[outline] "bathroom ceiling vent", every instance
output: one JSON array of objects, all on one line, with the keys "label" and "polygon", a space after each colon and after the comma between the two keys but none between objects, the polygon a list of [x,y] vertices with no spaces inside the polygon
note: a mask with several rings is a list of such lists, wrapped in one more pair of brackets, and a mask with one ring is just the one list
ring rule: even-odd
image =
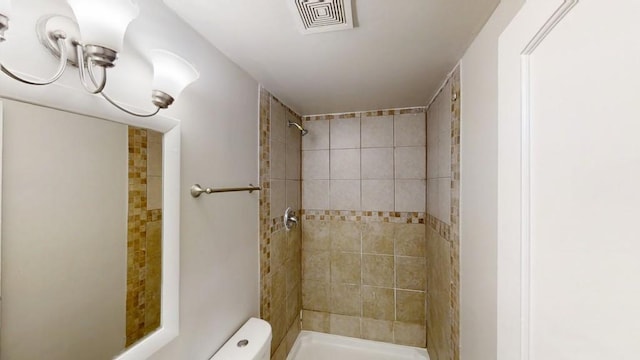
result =
[{"label": "bathroom ceiling vent", "polygon": [[301,33],[306,34],[342,30],[353,29],[353,20],[351,4],[351,0],[288,0],[294,13],[296,19]]}]

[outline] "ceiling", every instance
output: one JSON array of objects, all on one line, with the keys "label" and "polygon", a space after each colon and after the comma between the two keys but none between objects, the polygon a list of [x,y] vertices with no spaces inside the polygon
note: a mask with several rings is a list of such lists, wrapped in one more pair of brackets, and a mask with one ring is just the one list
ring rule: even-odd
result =
[{"label": "ceiling", "polygon": [[277,97],[302,115],[319,114],[417,106],[425,106],[457,62],[497,5],[500,0],[352,0],[355,28],[351,30],[303,35],[298,30],[293,13],[285,0],[164,0],[166,4],[210,42],[251,75]]}]

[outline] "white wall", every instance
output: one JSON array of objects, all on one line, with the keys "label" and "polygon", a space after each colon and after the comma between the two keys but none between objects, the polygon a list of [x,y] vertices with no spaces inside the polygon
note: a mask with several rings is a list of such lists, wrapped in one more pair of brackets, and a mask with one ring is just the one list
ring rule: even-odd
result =
[{"label": "white wall", "polygon": [[525,0],[503,0],[495,12],[469,48],[461,61],[461,265],[461,359],[466,360],[494,360],[497,356],[497,222],[498,98],[498,37],[522,5]]},{"label": "white wall", "polygon": [[[151,358],[156,359],[207,359],[248,317],[259,315],[259,281],[258,194],[238,193],[210,195],[194,200],[189,194],[188,188],[196,182],[206,186],[242,186],[258,182],[258,83],[171,13],[160,0],[140,0],[141,16],[130,25],[125,44],[125,50],[113,71],[108,89],[112,96],[140,108],[149,109],[151,68],[142,57],[150,48],[162,47],[182,55],[194,64],[201,74],[199,81],[188,88],[170,109],[164,113],[181,121],[182,134],[181,179],[181,225],[180,336]],[[20,33],[17,19],[12,25],[16,28],[7,33],[8,41],[0,45],[2,59],[25,72],[46,65],[55,68],[55,61],[47,61],[47,53],[41,50],[33,32],[35,13],[41,15],[51,10],[70,12],[63,0],[24,0],[15,4],[17,18],[20,5],[26,10],[24,31]],[[41,93],[44,99],[53,99],[58,92],[72,97],[80,112],[108,114],[109,118],[122,118],[120,113],[104,109],[102,101],[79,92],[78,75],[70,72],[61,80],[68,88],[26,88],[4,78],[0,82],[0,95],[11,97],[22,91]],[[152,117],[143,121],[153,127],[154,121]],[[43,56],[31,59],[28,54]],[[16,39],[25,39],[24,43],[16,43]]]},{"label": "white wall", "polygon": [[3,141],[2,295],[2,324],[0,341],[3,359],[30,359],[111,358],[125,348],[125,321],[127,253],[127,185],[128,129],[125,125],[11,101],[3,101],[4,113]]}]

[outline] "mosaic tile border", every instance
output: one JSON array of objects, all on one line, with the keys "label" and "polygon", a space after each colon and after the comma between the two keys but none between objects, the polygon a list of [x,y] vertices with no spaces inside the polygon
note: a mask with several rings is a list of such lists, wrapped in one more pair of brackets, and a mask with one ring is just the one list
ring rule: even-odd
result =
[{"label": "mosaic tile border", "polygon": [[381,222],[395,223],[418,224],[426,224],[425,219],[426,213],[420,212],[393,212],[371,211],[318,210],[302,210],[301,215],[304,220],[319,220],[342,221],[358,221]]},{"label": "mosaic tile border", "polygon": [[344,113],[330,114],[316,115],[304,116],[301,118],[305,121],[327,120],[340,119],[344,119],[360,117],[368,117],[387,116],[391,115],[414,114],[426,113],[426,107],[410,107],[412,108],[390,109],[356,112]]}]

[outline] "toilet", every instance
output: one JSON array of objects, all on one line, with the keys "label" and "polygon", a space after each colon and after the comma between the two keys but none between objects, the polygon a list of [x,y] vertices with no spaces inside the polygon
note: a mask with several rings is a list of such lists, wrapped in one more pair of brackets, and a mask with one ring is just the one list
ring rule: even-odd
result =
[{"label": "toilet", "polygon": [[271,348],[272,330],[270,324],[263,320],[255,318],[250,318],[209,360],[269,360]]}]

